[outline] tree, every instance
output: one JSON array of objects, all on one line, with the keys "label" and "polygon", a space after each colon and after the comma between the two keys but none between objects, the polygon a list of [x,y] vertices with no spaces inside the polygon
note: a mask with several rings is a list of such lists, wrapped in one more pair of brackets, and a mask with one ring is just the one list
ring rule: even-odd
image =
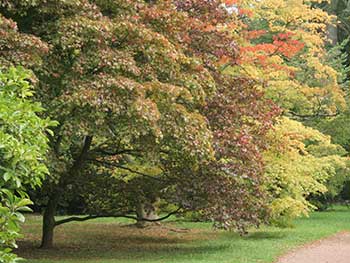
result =
[{"label": "tree", "polygon": [[339,190],[335,181],[348,176],[347,174],[348,158],[342,156],[347,152],[341,146],[331,143],[331,137],[327,136],[312,128],[306,127],[299,122],[284,117],[279,120],[274,129],[270,134],[272,143],[270,149],[264,153],[264,159],[266,163],[267,190],[270,194],[271,201],[270,205],[271,209],[271,222],[279,225],[286,226],[290,225],[294,218],[304,215],[308,215],[309,211],[316,208],[312,202],[309,201],[310,197],[320,196],[328,192],[332,195]]},{"label": "tree", "polygon": [[16,68],[12,67],[7,70],[1,69],[0,74],[0,164],[0,261],[6,263],[17,262],[15,255],[11,253],[12,248],[16,247],[15,239],[19,237],[20,225],[25,219],[21,212],[27,212],[31,210],[26,206],[32,203],[28,198],[26,193],[26,189],[29,185],[33,187],[41,184],[48,171],[44,163],[44,156],[48,149],[46,132],[48,132],[48,126],[54,124],[47,119],[42,119],[38,116],[42,111],[40,104],[31,102],[29,98],[33,95],[31,86],[28,80],[31,75],[22,68]]},{"label": "tree", "polygon": [[[271,134],[271,146],[264,154],[266,169],[267,190],[271,195],[270,205],[272,222],[289,225],[292,219],[301,215],[306,215],[311,208],[315,208],[309,201],[311,196],[323,196],[339,192],[339,182],[343,181],[347,176],[346,168],[347,164],[346,158],[342,158],[344,151],[340,146],[331,145],[329,140],[317,131],[303,126],[308,125],[316,127],[315,120],[327,117],[334,117],[346,109],[347,68],[343,64],[346,58],[342,53],[342,46],[337,46],[328,50],[327,26],[331,24],[333,18],[320,9],[306,2],[297,0],[293,1],[288,0],[280,1],[269,0],[260,2],[246,1],[235,1],[236,11],[241,14],[242,26],[236,31],[240,34],[241,52],[236,66],[226,68],[227,73],[239,76],[243,75],[252,77],[271,100],[281,107],[284,117],[277,122]],[[317,141],[317,148],[323,150],[316,153],[312,152],[308,140]],[[339,152],[333,152],[331,148],[340,148]]]},{"label": "tree", "polygon": [[298,0],[292,0],[278,1],[271,0],[254,3],[243,3],[241,7],[250,10],[252,16],[245,15],[242,19],[245,26],[241,28],[242,35],[241,40],[242,44],[240,62],[237,66],[228,69],[232,74],[247,75],[257,80],[268,96],[284,109],[284,113],[293,118],[304,118],[316,116],[332,116],[345,109],[346,105],[340,79],[340,73],[334,65],[330,65],[328,53],[326,48],[327,38],[327,24],[331,23],[331,17],[325,12],[318,8],[314,8],[308,3]]},{"label": "tree", "polygon": [[[138,201],[142,205],[153,186],[150,182],[158,181],[157,193],[163,198],[183,210],[205,209],[210,217],[227,227],[244,229],[247,223],[257,224],[262,218],[261,205],[254,209],[254,203],[261,195],[259,188],[262,165],[258,147],[264,145],[265,135],[276,112],[271,103],[262,98],[261,93],[253,88],[249,80],[238,82],[240,86],[234,89],[243,95],[236,101],[232,92],[236,82],[232,76],[222,74],[222,61],[234,65],[237,54],[237,47],[234,36],[222,26],[233,27],[237,19],[222,6],[221,1],[106,1],[102,0],[40,1],[2,1],[2,13],[15,20],[20,31],[37,37],[48,44],[49,49],[42,66],[33,69],[40,81],[37,96],[47,110],[47,114],[59,121],[60,125],[54,130],[55,135],[50,137],[50,161],[48,165],[53,177],[46,181],[42,190],[48,201],[44,214],[42,247],[51,247],[53,243],[53,233],[55,226],[74,220],[83,220],[100,216],[130,216],[128,212],[134,212]],[[97,182],[104,176],[132,177],[128,185],[122,180],[117,180],[117,194],[129,201],[131,189],[140,189],[127,204],[127,209],[109,210],[108,215],[99,210],[85,218],[73,218],[57,222],[54,217],[58,206],[67,189],[75,185],[92,185],[86,180],[85,173],[96,177]],[[251,188],[244,193],[246,200],[240,201],[241,193],[240,184]],[[230,193],[232,203],[226,203],[222,197]],[[210,99],[216,97],[223,102],[218,104]],[[237,106],[241,115],[235,114],[233,109]],[[226,126],[233,123],[233,127],[225,132]],[[219,117],[222,124],[216,123],[215,117]],[[226,115],[219,113],[221,108]]]},{"label": "tree", "polygon": [[324,10],[329,14],[333,16],[333,23],[328,25],[328,35],[331,40],[331,45],[336,45],[342,42],[348,37],[350,30],[350,25],[348,19],[350,12],[350,2],[347,0],[332,0],[332,1],[317,3],[316,5]]}]

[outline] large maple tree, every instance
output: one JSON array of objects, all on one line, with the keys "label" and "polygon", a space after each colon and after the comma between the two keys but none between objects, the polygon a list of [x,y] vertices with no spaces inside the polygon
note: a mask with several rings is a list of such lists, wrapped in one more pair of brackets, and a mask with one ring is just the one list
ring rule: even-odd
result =
[{"label": "large maple tree", "polygon": [[[239,79],[222,72],[222,63],[235,65],[237,58],[237,45],[235,36],[232,32],[238,20],[218,1],[120,1],[88,0],[60,1],[40,1],[1,1],[1,13],[15,21],[19,31],[26,36],[39,38],[49,48],[41,66],[31,67],[39,80],[36,96],[47,109],[46,113],[60,123],[50,139],[51,149],[49,167],[52,175],[45,183],[42,191],[48,201],[45,205],[42,247],[52,247],[54,226],[74,220],[85,220],[76,217],[62,221],[55,220],[56,209],[68,189],[76,184],[81,185],[90,183],[88,174],[100,179],[105,175],[131,178],[140,191],[135,199],[143,203],[148,196],[141,196],[152,184],[146,182],[158,180],[161,197],[183,210],[202,210],[219,225],[228,228],[238,227],[243,233],[248,223],[258,224],[265,216],[263,193],[261,189],[262,163],[260,152],[265,146],[265,135],[271,125],[271,121],[278,111],[247,78]],[[102,216],[124,215],[135,210],[135,203],[126,202],[128,207],[118,207],[118,211],[94,211],[87,219]],[[131,191],[129,187],[116,187],[117,191]],[[9,48],[9,56],[16,53],[16,48]],[[88,184],[94,188],[100,185]]]}]

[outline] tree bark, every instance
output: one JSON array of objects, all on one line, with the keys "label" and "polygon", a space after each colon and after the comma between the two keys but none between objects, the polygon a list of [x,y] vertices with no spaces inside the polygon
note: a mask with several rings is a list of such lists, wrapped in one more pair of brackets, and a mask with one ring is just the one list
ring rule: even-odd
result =
[{"label": "tree bark", "polygon": [[338,44],[338,29],[336,23],[336,21],[332,21],[335,23],[333,24],[328,24],[327,27],[327,34],[329,39],[332,46],[334,46]]},{"label": "tree bark", "polygon": [[329,39],[331,45],[333,46],[337,45],[339,41],[338,36],[338,27],[337,23],[338,21],[337,16],[337,12],[339,9],[341,3],[339,2],[341,1],[333,0],[330,2],[330,6],[331,10],[330,9],[329,14],[334,16],[330,24],[327,25],[327,35]]},{"label": "tree bark", "polygon": [[42,239],[40,248],[48,249],[53,247],[54,229],[56,225],[55,217],[58,204],[59,200],[59,196],[58,192],[61,190],[64,190],[70,179],[71,180],[83,165],[86,158],[89,150],[91,146],[93,137],[91,136],[85,136],[81,152],[76,158],[75,161],[67,174],[62,174],[60,178],[59,184],[53,187],[53,193],[49,196],[49,200],[43,216]]},{"label": "tree bark", "polygon": [[149,224],[154,222],[148,222],[143,219],[154,220],[155,220],[159,218],[157,213],[157,209],[156,204],[158,200],[153,201],[155,202],[148,201],[150,202],[139,202],[139,203],[136,209],[137,219],[138,219],[136,225],[138,227],[142,228]]},{"label": "tree bark", "polygon": [[47,249],[52,248],[53,246],[53,242],[55,223],[55,216],[58,202],[58,198],[55,194],[55,196],[50,196],[49,199],[47,206],[44,212],[43,218],[42,235],[42,239],[41,243],[40,248]]}]

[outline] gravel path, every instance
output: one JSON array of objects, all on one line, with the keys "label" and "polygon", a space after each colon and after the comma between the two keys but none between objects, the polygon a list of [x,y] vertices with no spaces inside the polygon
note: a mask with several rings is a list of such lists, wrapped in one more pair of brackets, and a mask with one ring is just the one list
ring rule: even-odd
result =
[{"label": "gravel path", "polygon": [[342,232],[334,236],[318,241],[295,250],[281,257],[276,263],[350,263],[350,233],[346,232]]}]

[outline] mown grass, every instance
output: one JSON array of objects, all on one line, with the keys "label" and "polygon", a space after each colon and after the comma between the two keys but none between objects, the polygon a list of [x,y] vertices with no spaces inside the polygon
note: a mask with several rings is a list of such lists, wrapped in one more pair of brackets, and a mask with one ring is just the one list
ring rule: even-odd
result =
[{"label": "mown grass", "polygon": [[242,237],[232,232],[214,231],[209,223],[192,223],[180,221],[175,221],[164,223],[160,226],[154,226],[144,229],[138,229],[129,225],[127,220],[101,219],[80,223],[72,223],[60,226],[56,229],[55,248],[51,250],[42,250],[38,249],[40,237],[41,221],[39,216],[29,216],[23,231],[25,236],[19,243],[20,248],[17,252],[20,256],[25,257],[27,263],[75,263],[79,262],[94,263],[134,263],[138,262],[149,263],[255,263],[263,263],[274,262],[280,255],[297,246],[346,230],[350,230],[350,210],[343,207],[338,207],[332,211],[314,213],[308,218],[303,218],[296,221],[294,228],[282,229],[266,226],[256,230],[252,230],[248,236]]}]

